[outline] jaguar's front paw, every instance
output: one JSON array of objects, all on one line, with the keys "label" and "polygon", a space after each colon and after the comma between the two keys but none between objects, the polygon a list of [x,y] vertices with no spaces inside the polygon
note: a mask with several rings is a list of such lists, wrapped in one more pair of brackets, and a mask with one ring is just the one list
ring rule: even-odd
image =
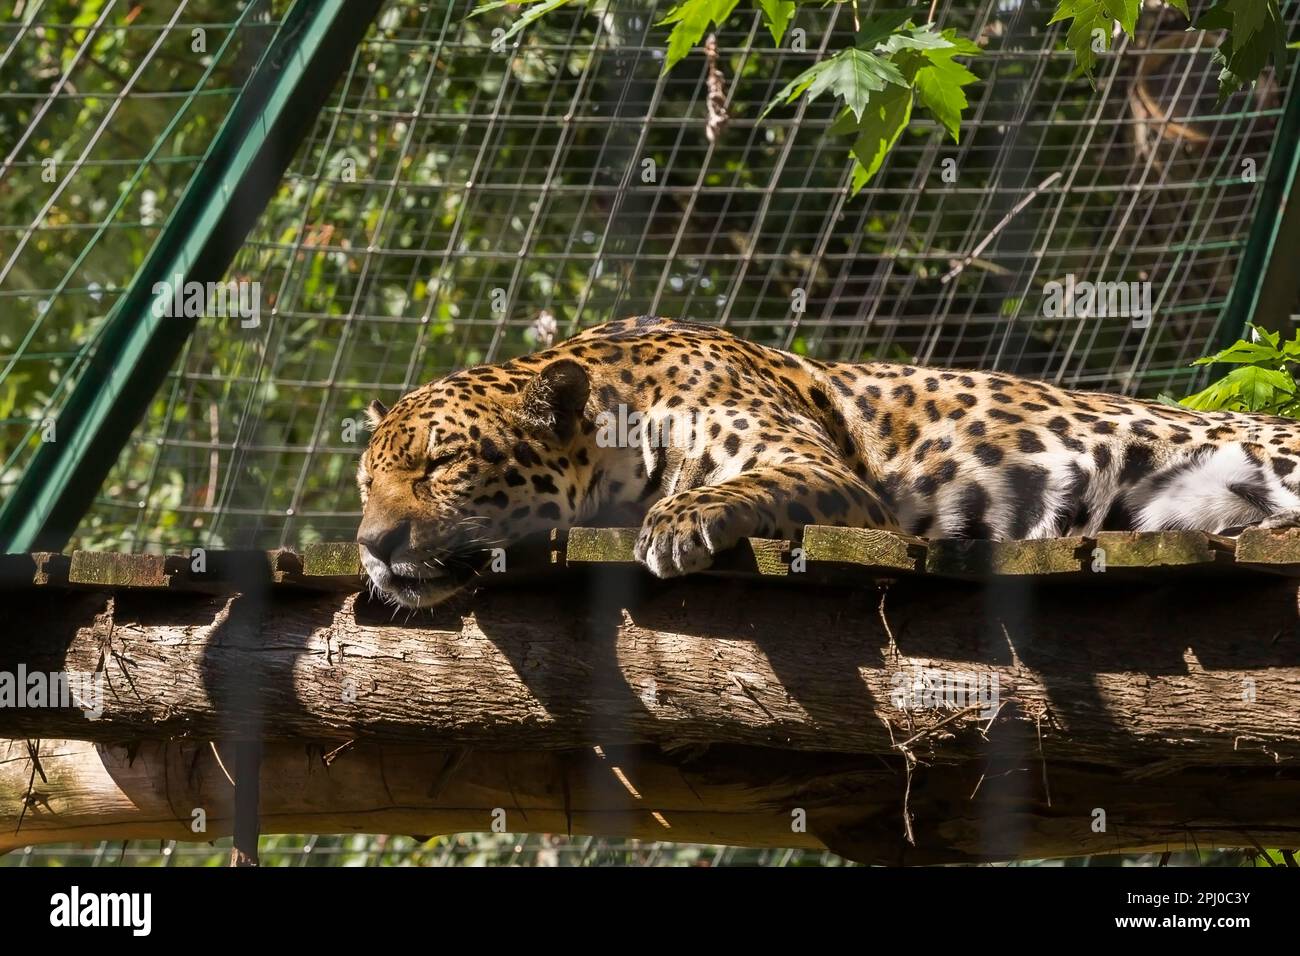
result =
[{"label": "jaguar's front paw", "polygon": [[652,506],[645,518],[634,549],[634,557],[658,577],[667,578],[703,570],[711,565],[715,554],[735,545],[743,534],[735,529],[739,522],[726,505],[714,503],[698,503],[684,493],[664,499]]}]

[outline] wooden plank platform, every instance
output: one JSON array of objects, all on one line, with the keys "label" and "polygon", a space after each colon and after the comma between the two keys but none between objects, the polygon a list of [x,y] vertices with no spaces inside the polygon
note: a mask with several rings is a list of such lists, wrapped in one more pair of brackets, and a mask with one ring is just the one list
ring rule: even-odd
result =
[{"label": "wooden plank platform", "polygon": [[[963,580],[980,580],[995,576],[1041,579],[1131,580],[1197,574],[1278,575],[1300,577],[1300,529],[1273,531],[1249,529],[1236,539],[1199,532],[1101,532],[1095,536],[1013,541],[925,539],[880,530],[808,526],[800,541],[749,539],[719,558],[705,574],[797,580],[803,575],[819,580],[876,579],[920,575]],[[52,587],[130,588],[209,591],[241,590],[261,581],[275,587],[348,592],[361,590],[364,578],[355,542],[329,542],[308,545],[300,554],[293,551],[195,551],[187,556],[76,551],[69,555],[42,553],[0,555],[0,588]],[[506,578],[552,574],[604,566],[635,568],[636,528],[578,528],[522,543],[505,551]]]},{"label": "wooden plank platform", "polygon": [[923,539],[881,530],[807,526],[803,538],[803,552],[808,561],[818,565],[850,566],[890,573],[923,571],[925,567],[927,545]]},{"label": "wooden plank platform", "polygon": [[925,570],[932,575],[961,578],[983,578],[991,575],[1036,576],[1086,573],[1090,566],[1089,562],[1093,548],[1091,540],[1083,537],[1014,541],[997,541],[962,539],[936,539],[928,543]]}]

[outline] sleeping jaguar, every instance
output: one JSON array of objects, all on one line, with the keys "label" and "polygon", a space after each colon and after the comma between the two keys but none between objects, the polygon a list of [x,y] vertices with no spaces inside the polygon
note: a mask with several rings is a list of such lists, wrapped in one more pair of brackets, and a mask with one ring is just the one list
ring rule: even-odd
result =
[{"label": "sleeping jaguar", "polygon": [[1229,534],[1247,525],[1282,527],[1300,523],[1300,424],[1290,419],[1189,410],[1111,395],[1069,390],[1007,374],[923,368],[896,364],[822,362],[748,342],[713,326],[644,317],[603,324],[540,353],[456,372],[404,395],[390,410],[373,401],[367,411],[374,430],[357,472],[364,510],[357,537],[364,567],[375,589],[396,605],[427,608],[448,598],[472,580],[484,551],[548,529],[595,523],[640,525],[635,557],[660,578],[697,571],[744,536],[794,538],[807,523],[875,528],[928,537],[1036,538],[1121,530],[1190,529]]}]

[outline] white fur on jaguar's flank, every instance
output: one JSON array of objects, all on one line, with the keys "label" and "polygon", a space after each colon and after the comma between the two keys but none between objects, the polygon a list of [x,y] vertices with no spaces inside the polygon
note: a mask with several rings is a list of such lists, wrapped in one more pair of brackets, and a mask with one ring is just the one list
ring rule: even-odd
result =
[{"label": "white fur on jaguar's flank", "polygon": [[1271,503],[1270,514],[1300,508],[1300,497],[1284,485],[1278,477],[1249,458],[1240,444],[1230,444],[1215,449],[1207,455],[1190,455],[1183,462],[1187,466],[1163,483],[1157,473],[1129,493],[1137,519],[1135,523],[1136,530],[1208,530],[1216,533],[1258,522],[1267,516],[1232,488],[1259,482]]}]

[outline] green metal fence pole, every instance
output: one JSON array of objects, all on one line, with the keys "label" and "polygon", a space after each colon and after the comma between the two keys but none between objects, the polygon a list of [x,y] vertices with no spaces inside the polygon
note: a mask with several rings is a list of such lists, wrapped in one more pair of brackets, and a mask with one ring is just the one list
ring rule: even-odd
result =
[{"label": "green metal fence pole", "polygon": [[1243,307],[1246,311],[1245,318],[1275,330],[1287,330],[1300,293],[1300,72],[1293,81],[1286,113],[1275,146],[1275,155],[1286,177],[1281,189],[1265,194],[1264,203],[1277,202],[1277,207],[1265,206],[1271,211],[1276,210],[1265,258],[1266,263],[1258,286],[1252,290],[1243,290],[1243,300],[1247,291],[1253,291],[1253,296]]},{"label": "green metal fence pole", "polygon": [[197,318],[153,314],[154,285],[180,275],[187,281],[219,281],[279,183],[294,153],[382,5],[383,0],[296,0],[214,141],[209,157],[185,192],[138,274],[108,317],[94,353],[56,421],[57,440],[42,445],[0,511],[0,551],[57,550],[65,546],[196,325]]},{"label": "green metal fence pole", "polygon": [[[1238,268],[1220,326],[1219,348],[1227,348],[1243,334],[1248,322],[1256,322],[1272,329],[1283,329],[1300,284],[1300,197],[1295,190],[1300,182],[1300,72],[1293,65],[1290,88],[1272,148],[1268,173],[1263,184],[1263,191],[1247,245]],[[1227,373],[1228,367],[1216,365],[1210,367],[1203,379],[1207,381]]]}]

